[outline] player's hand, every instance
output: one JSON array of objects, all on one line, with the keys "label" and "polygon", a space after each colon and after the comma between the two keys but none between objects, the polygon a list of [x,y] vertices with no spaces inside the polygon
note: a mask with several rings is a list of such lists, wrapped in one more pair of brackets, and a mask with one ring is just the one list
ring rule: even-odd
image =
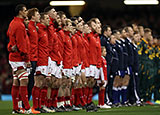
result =
[{"label": "player's hand", "polygon": [[103,86],[105,83],[103,79],[101,83]]},{"label": "player's hand", "polygon": [[15,45],[11,47],[11,49],[14,53],[15,52],[18,50],[16,45]]},{"label": "player's hand", "polygon": [[31,66],[31,62],[30,61],[25,63],[27,68],[30,68]]}]

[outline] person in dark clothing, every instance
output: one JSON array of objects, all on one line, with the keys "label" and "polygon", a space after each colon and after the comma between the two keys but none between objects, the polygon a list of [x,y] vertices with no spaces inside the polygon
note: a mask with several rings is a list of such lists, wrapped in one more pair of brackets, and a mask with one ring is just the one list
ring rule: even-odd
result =
[{"label": "person in dark clothing", "polygon": [[112,88],[110,84],[111,84],[110,73],[111,64],[112,54],[112,48],[110,44],[110,38],[112,31],[111,32],[111,27],[108,25],[106,25],[102,27],[102,34],[100,38],[101,42],[101,46],[105,46],[107,53],[106,57],[107,65],[107,75],[108,83],[106,87],[105,96],[105,103],[109,105],[113,104],[111,102],[112,92]]},{"label": "person in dark clothing", "polygon": [[[126,71],[127,77],[127,81],[129,82],[128,86],[127,90],[128,89],[127,93],[128,99],[127,103],[129,106],[131,102],[133,105],[134,101],[134,93],[132,92],[134,87],[133,82],[133,73],[132,69],[134,62],[133,48],[133,44],[132,43],[134,31],[133,31],[132,27],[125,27],[126,35],[127,35],[125,39],[125,44],[128,50],[128,66]],[[126,104],[126,103],[127,102],[123,103]]]},{"label": "person in dark clothing", "polygon": [[119,57],[118,51],[120,50],[117,50],[116,37],[113,35],[111,35],[110,43],[112,48],[112,59],[111,68],[110,75],[110,79],[112,79],[112,85],[111,83],[112,89],[112,97],[113,101],[112,99],[113,105],[113,106],[117,106],[118,104],[118,87],[120,78],[118,74],[118,72],[119,66],[116,65],[119,65],[119,59],[118,55]]},{"label": "person in dark clothing", "polygon": [[120,78],[124,77],[124,70],[123,72],[124,68],[124,63],[123,65],[124,61],[123,50],[123,45],[121,41],[120,42],[121,35],[119,31],[118,30],[114,30],[113,33],[115,35],[116,39],[116,46],[115,48],[118,54],[118,61],[119,59],[118,64],[118,70],[117,74],[114,79],[113,88],[113,94],[114,102],[113,102],[115,107],[117,107],[121,106],[120,102],[121,84],[122,79]]},{"label": "person in dark clothing", "polygon": [[133,37],[133,48],[134,60],[132,68],[133,70],[133,80],[134,88],[133,89],[135,90],[133,90],[135,98],[135,103],[137,106],[141,106],[142,105],[141,102],[140,94],[139,89],[139,78],[138,74],[139,70],[139,61],[137,44],[140,40],[140,36],[139,33],[135,33]]}]

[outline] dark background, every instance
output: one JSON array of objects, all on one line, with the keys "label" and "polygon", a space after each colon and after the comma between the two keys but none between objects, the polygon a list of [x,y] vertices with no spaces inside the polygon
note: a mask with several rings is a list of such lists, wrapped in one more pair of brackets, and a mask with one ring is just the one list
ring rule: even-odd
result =
[{"label": "dark background", "polygon": [[[85,21],[87,21],[91,18],[94,17],[98,17],[101,21],[103,25],[106,24],[111,25],[112,29],[118,29],[127,25],[129,25],[133,23],[138,23],[139,25],[143,25],[144,27],[148,27],[152,29],[153,30],[153,34],[158,35],[160,34],[160,28],[159,30],[160,24],[160,14],[159,16],[160,10],[160,5],[148,6],[128,6],[124,5],[123,0],[84,0],[86,1],[86,5],[82,7],[81,8],[81,12],[80,14]],[[45,7],[49,5],[49,0],[0,0],[0,15],[1,13],[0,20],[0,93],[6,94],[10,94],[12,79],[11,73],[11,69],[8,63],[8,53],[6,48],[8,43],[8,39],[6,35],[6,32],[10,21],[13,19],[15,6],[20,3],[22,3],[26,4],[27,8],[37,7],[40,11],[41,13]],[[61,10],[65,12],[67,15],[67,17],[70,17],[72,13],[69,11],[72,7],[54,7],[57,11]],[[76,9],[79,7],[74,7],[74,10],[77,11]]]}]

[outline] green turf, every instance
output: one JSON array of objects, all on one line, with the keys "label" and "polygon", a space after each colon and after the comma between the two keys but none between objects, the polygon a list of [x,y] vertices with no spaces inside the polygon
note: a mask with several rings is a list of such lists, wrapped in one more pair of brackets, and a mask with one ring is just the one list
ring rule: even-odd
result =
[{"label": "green turf", "polygon": [[[118,108],[104,109],[99,109],[98,112],[92,112],[88,113],[83,110],[76,112],[75,111],[71,112],[57,113],[51,113],[39,114],[42,115],[52,115],[54,114],[59,115],[57,114],[62,115],[86,115],[84,114],[91,115],[106,115],[104,114],[109,115],[160,115],[160,107],[159,105],[155,105],[151,106],[147,105],[148,106],[136,107],[122,107]],[[0,115],[10,115],[12,110],[12,102],[10,101],[0,101]]]}]

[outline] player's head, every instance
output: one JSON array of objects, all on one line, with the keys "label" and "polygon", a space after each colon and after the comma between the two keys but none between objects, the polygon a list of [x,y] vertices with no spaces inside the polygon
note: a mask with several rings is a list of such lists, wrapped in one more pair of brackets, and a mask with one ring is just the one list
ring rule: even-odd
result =
[{"label": "player's head", "polygon": [[91,32],[91,28],[89,27],[87,23],[86,22],[83,26],[83,32],[87,34]]},{"label": "player's head", "polygon": [[115,39],[120,40],[121,36],[121,35],[120,31],[116,30],[113,30],[113,35],[117,38]]},{"label": "player's head", "polygon": [[64,12],[62,11],[58,11],[57,14],[59,15],[62,22],[62,24],[63,26],[67,24],[66,23],[67,18]]},{"label": "player's head", "polygon": [[102,27],[102,31],[101,34],[107,37],[110,37],[112,33],[111,28],[109,25],[105,25]]},{"label": "player's head", "polygon": [[150,40],[148,39],[151,38],[152,34],[152,30],[149,28],[145,28],[144,31],[144,37],[146,40]]},{"label": "player's head", "polygon": [[141,36],[140,36],[139,32],[135,31],[134,35],[133,36],[133,41],[136,43],[140,42],[140,40]]},{"label": "player's head", "polygon": [[133,27],[128,26],[124,28],[126,32],[127,37],[132,38],[134,34],[134,32],[132,28]]},{"label": "player's head", "polygon": [[73,28],[72,26],[72,22],[69,18],[68,20],[67,18],[66,23],[64,27],[64,30],[67,31],[72,32]]},{"label": "player's head", "polygon": [[106,48],[103,46],[101,46],[101,55],[105,57],[107,53]]},{"label": "player's head", "polygon": [[138,26],[139,32],[142,38],[143,36],[144,38],[144,27],[142,26]]},{"label": "player's head", "polygon": [[127,36],[125,29],[123,28],[121,31],[121,38],[125,39]]},{"label": "player's head", "polygon": [[134,32],[139,31],[137,23],[133,23],[132,25]]},{"label": "player's head", "polygon": [[50,6],[49,6],[45,8],[44,11],[45,12],[52,18],[55,19],[57,15],[57,13],[54,7]]},{"label": "player's head", "polygon": [[47,13],[41,13],[40,16],[41,16],[40,19],[40,23],[46,26],[49,26],[50,19]]},{"label": "player's head", "polygon": [[27,15],[29,20],[35,21],[36,22],[40,22],[40,17],[39,10],[36,8],[31,8],[30,10],[29,8]]},{"label": "player's head", "polygon": [[94,18],[95,21],[98,27],[99,25],[101,28],[102,25],[99,19],[98,18]]},{"label": "player's head", "polygon": [[116,37],[112,34],[110,37],[110,42],[112,45],[116,44]]},{"label": "player's head", "polygon": [[25,5],[23,4],[18,4],[15,9],[16,16],[19,16],[23,18],[27,17],[27,9]]},{"label": "player's head", "polygon": [[76,29],[82,32],[83,32],[83,22],[82,21],[78,21],[78,23],[76,25]]},{"label": "player's head", "polygon": [[96,32],[96,27],[97,27],[96,23],[94,19],[91,19],[87,22],[93,32]]}]

